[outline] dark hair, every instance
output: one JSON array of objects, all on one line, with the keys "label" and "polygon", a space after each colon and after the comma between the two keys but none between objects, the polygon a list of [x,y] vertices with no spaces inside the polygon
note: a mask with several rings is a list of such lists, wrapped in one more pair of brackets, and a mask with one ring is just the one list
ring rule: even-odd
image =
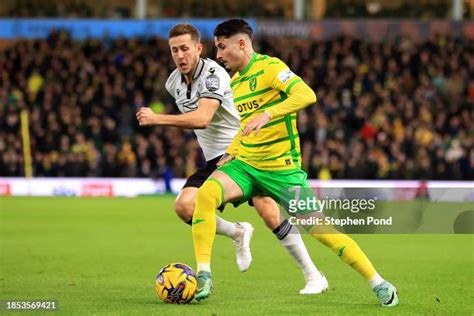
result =
[{"label": "dark hair", "polygon": [[175,37],[183,35],[189,34],[193,40],[200,41],[200,34],[198,30],[192,25],[187,23],[181,23],[183,24],[178,24],[171,28],[169,32],[169,38]]},{"label": "dark hair", "polygon": [[242,33],[246,34],[252,39],[253,35],[253,31],[250,25],[244,20],[239,18],[231,19],[225,21],[221,23],[215,28],[214,33],[214,37],[225,37],[227,38],[237,34]]}]

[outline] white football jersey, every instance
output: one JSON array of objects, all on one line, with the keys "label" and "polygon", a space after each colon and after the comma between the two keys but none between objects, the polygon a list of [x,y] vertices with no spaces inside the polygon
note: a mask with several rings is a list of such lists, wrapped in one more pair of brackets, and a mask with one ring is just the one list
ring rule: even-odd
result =
[{"label": "white football jersey", "polygon": [[182,113],[190,112],[197,109],[200,98],[210,98],[219,100],[221,104],[215,113],[211,122],[207,129],[195,129],[194,131],[197,136],[198,141],[203,151],[206,162],[223,155],[235,136],[240,126],[240,116],[233,103],[233,94],[230,85],[230,77],[224,68],[211,59],[206,59],[200,58],[193,77],[192,83],[188,86],[185,81],[183,76],[177,68],[173,71],[167,80],[166,85],[167,90],[175,100],[177,106]]}]

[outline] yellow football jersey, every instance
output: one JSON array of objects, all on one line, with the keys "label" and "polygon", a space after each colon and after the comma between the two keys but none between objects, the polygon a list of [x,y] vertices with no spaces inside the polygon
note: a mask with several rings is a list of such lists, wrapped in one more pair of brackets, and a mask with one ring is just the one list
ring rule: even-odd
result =
[{"label": "yellow football jersey", "polygon": [[[235,73],[231,81],[231,86],[234,96],[234,104],[241,116],[241,125],[239,133],[228,151],[238,159],[260,170],[277,171],[301,168],[300,144],[297,128],[295,111],[282,116],[272,112],[272,108],[287,101],[292,89],[301,84],[308,88],[314,96],[314,92],[303,82],[301,78],[293,73],[284,62],[277,58],[254,53],[248,65],[243,71]],[[246,136],[242,136],[241,132],[245,126],[255,115],[263,112],[267,111],[272,117],[271,121],[264,126],[256,136],[252,132]],[[301,104],[301,108],[307,106],[309,102]]]}]

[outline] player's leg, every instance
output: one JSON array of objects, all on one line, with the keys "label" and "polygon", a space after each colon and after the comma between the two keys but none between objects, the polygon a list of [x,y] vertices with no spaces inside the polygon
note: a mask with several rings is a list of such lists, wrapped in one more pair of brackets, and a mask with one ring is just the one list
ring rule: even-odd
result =
[{"label": "player's leg", "polygon": [[[215,236],[216,228],[216,222],[215,218],[216,210],[220,205],[229,201],[235,201],[250,193],[250,189],[244,192],[244,188],[249,187],[250,183],[250,179],[246,178],[244,173],[239,170],[238,165],[232,161],[222,167],[228,173],[217,170],[204,183],[197,191],[196,205],[193,217],[193,224],[192,229],[195,253],[197,265],[198,287],[196,296],[196,300],[201,300],[207,298],[210,294],[212,290],[211,271],[211,261],[212,247]],[[227,173],[233,174],[236,177],[240,177],[240,187]],[[243,184],[246,180],[248,185]]]},{"label": "player's leg", "polygon": [[355,241],[347,235],[336,230],[334,227],[325,225],[317,225],[311,232],[312,236],[329,248],[339,256],[341,260],[353,268],[367,280],[370,286],[376,294],[382,306],[389,307],[398,305],[397,289],[390,283],[384,280],[377,272],[370,260]]},{"label": "player's leg", "polygon": [[[310,227],[306,227],[313,237],[329,248],[340,257],[340,259],[358,272],[361,276],[365,278],[377,296],[382,306],[394,306],[398,305],[398,299],[395,287],[380,276],[369,259],[356,242],[350,237],[334,228],[334,226],[326,225],[323,220],[321,224]],[[304,180],[299,183],[300,190],[298,200],[308,201],[315,198],[314,192],[304,176]],[[323,218],[324,216],[320,210],[312,209],[304,206],[302,209],[298,209],[296,213],[297,217],[318,217]],[[292,185],[297,186],[296,180]]]},{"label": "player's leg", "polygon": [[196,192],[197,194],[198,187],[182,187],[184,188],[180,191],[175,200],[174,207],[176,213],[181,220],[189,225],[193,224],[192,223],[192,218],[194,211]]},{"label": "player's leg", "polygon": [[216,221],[215,217],[217,208],[222,204],[233,199],[239,199],[242,195],[242,191],[238,185],[226,174],[217,170],[211,175],[197,191],[196,205],[193,217],[192,229],[194,242],[195,246],[196,260],[198,264],[197,271],[210,271],[211,254],[212,246],[216,229]]},{"label": "player's leg", "polygon": [[254,205],[258,213],[264,221],[266,225],[275,235],[281,244],[287,251],[303,273],[306,283],[305,288],[300,291],[300,294],[318,294],[323,292],[328,289],[328,283],[325,277],[317,268],[311,259],[298,229],[289,223],[288,220],[281,216],[279,207],[272,198],[263,196],[257,196],[252,199]]},{"label": "player's leg", "polygon": [[[198,189],[198,187],[184,187],[179,193],[175,201],[174,207],[177,214],[183,221],[191,226],[195,205],[195,201]],[[230,222],[216,215],[216,234],[222,235],[233,239],[236,235],[238,228],[235,223]]]},{"label": "player's leg", "polygon": [[[216,215],[216,234],[228,237],[232,239],[236,249],[236,260],[239,271],[243,272],[249,270],[252,260],[250,248],[250,242],[253,232],[252,224],[243,222],[235,223],[230,222]],[[174,204],[177,215],[186,223],[192,226],[192,219],[194,211],[196,198],[198,189],[215,169],[213,168],[206,168],[204,169],[200,169],[188,179],[182,190],[179,193]]]},{"label": "player's leg", "polygon": [[[398,299],[395,287],[383,279],[377,272],[368,258],[355,241],[346,234],[341,233],[331,226],[322,224],[316,225],[309,230],[312,236],[336,253],[343,261],[354,269],[364,277],[377,295],[379,300],[383,306],[394,306],[398,304]],[[289,206],[291,201],[301,200],[305,201],[314,198],[314,193],[306,179],[306,173],[301,170],[266,173],[259,173],[259,184],[267,194],[268,193],[285,207]],[[299,217],[323,217],[319,210],[307,208],[299,209],[291,215],[296,215]]]}]

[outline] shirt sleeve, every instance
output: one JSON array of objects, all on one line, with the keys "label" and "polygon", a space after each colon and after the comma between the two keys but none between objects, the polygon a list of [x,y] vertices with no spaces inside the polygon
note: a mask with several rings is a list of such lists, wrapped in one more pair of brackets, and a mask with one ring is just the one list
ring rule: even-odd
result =
[{"label": "shirt sleeve", "polygon": [[282,91],[288,94],[292,87],[299,82],[302,82],[302,79],[290,70],[290,69],[284,62],[277,58],[271,58],[267,65],[268,69],[268,77],[270,80],[270,84],[272,88]]},{"label": "shirt sleeve", "polygon": [[223,102],[226,89],[230,86],[230,78],[226,71],[222,68],[218,67],[210,67],[204,75],[204,79],[202,85],[201,84],[200,98],[211,98],[219,100],[221,103]]},{"label": "shirt sleeve", "polygon": [[175,93],[174,95],[175,90],[173,86],[174,86],[173,75],[170,75],[167,80],[165,86],[165,87],[167,91],[172,97],[176,99]]},{"label": "shirt sleeve", "polygon": [[272,107],[271,107],[264,111],[272,118],[282,117],[288,114],[294,113],[302,109],[311,104],[316,102],[316,96],[314,92],[300,77],[293,73],[285,63],[276,58],[272,58],[268,64],[268,73],[269,83],[271,87],[282,92],[287,96],[286,100]]}]

